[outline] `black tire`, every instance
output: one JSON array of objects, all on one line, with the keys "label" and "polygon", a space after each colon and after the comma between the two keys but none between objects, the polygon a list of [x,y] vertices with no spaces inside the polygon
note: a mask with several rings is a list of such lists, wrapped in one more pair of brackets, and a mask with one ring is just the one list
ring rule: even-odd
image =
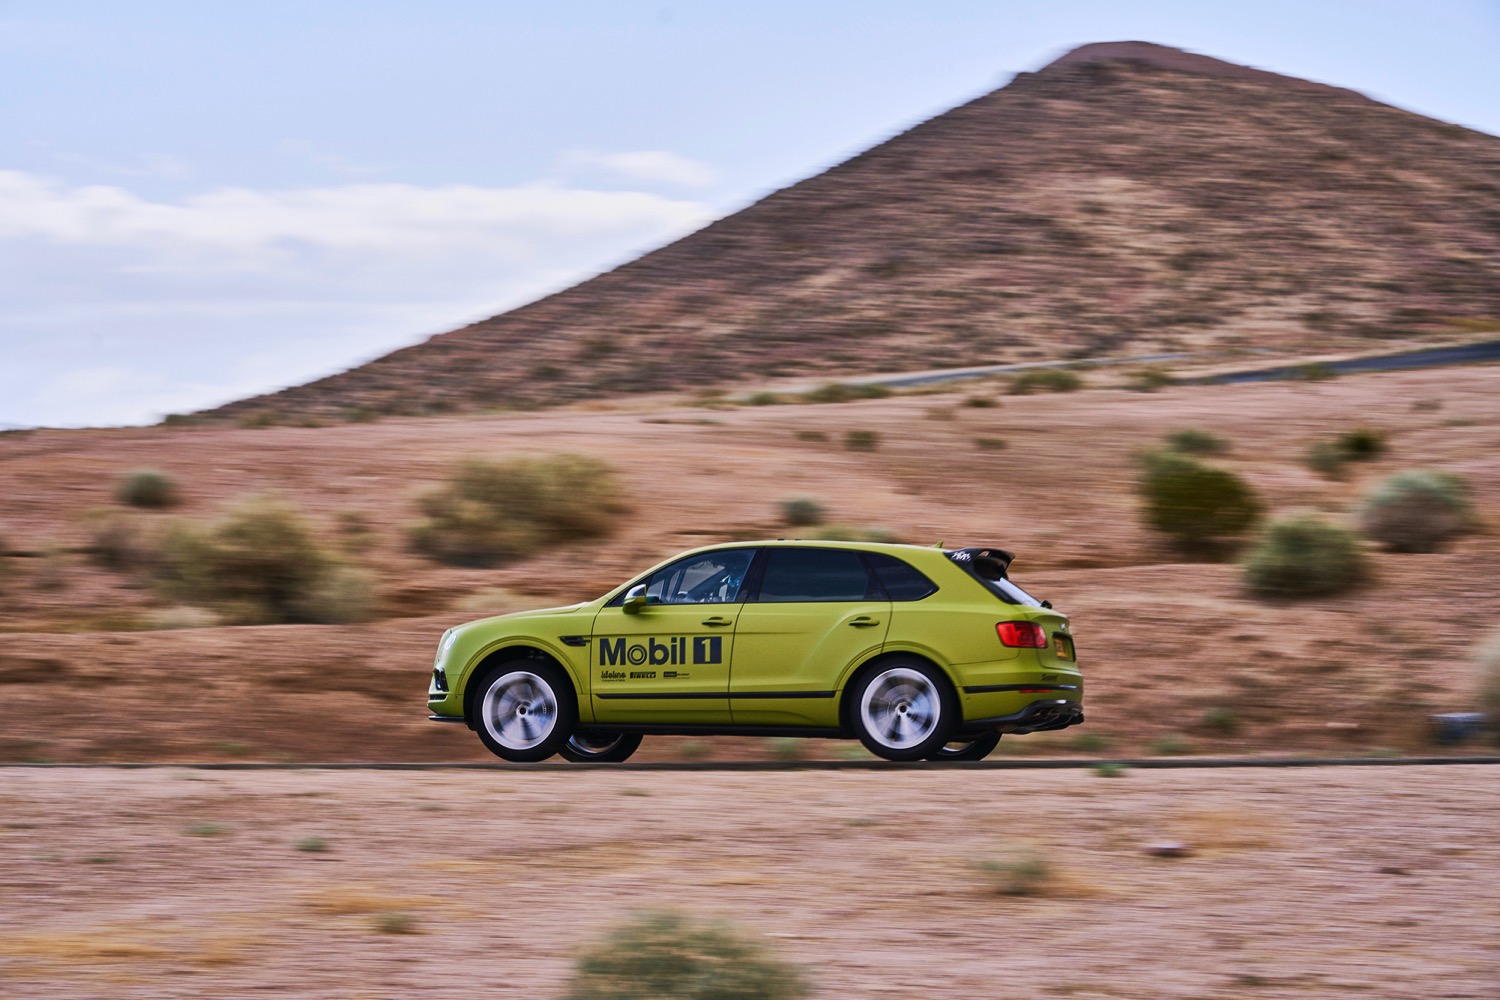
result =
[{"label": "black tire", "polygon": [[616,763],[625,761],[635,753],[643,737],[639,734],[594,730],[578,730],[558,750],[560,755],[571,762],[590,763]]},{"label": "black tire", "polygon": [[923,661],[902,659],[884,662],[861,677],[852,694],[850,717],[861,743],[876,756],[895,761],[922,760],[947,743],[959,717],[958,702],[950,683],[940,670]]},{"label": "black tire", "polygon": [[969,761],[979,761],[988,756],[999,744],[1002,735],[998,732],[988,732],[973,738],[958,737],[944,744],[928,755],[927,760],[948,762]]},{"label": "black tire", "polygon": [[491,752],[505,760],[517,762],[538,762],[554,756],[572,734],[576,726],[577,711],[574,692],[565,674],[554,665],[537,660],[519,659],[506,662],[486,671],[478,678],[471,705],[472,723],[482,742]]}]

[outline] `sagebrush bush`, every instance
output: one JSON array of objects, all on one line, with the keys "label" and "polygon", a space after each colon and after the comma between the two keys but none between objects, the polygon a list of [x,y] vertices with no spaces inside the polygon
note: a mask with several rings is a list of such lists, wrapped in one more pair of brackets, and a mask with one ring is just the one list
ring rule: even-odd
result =
[{"label": "sagebrush bush", "polygon": [[844,443],[846,449],[854,451],[873,451],[878,449],[880,442],[880,436],[877,432],[869,430],[850,430],[845,434]]},{"label": "sagebrush bush", "polygon": [[1147,522],[1152,528],[1169,536],[1184,550],[1209,554],[1234,541],[1253,525],[1260,516],[1261,505],[1253,490],[1243,479],[1226,469],[1204,464],[1174,452],[1151,452],[1142,458],[1144,473],[1140,485]]},{"label": "sagebrush bush", "polygon": [[1159,368],[1146,368],[1131,373],[1128,378],[1127,387],[1133,391],[1144,392],[1154,392],[1160,389],[1174,384],[1176,380],[1170,372]]},{"label": "sagebrush bush", "polygon": [[795,1000],[811,994],[806,979],[798,969],[771,956],[761,946],[720,925],[697,922],[672,913],[650,913],[633,918],[579,955],[564,1000]]},{"label": "sagebrush bush", "polygon": [[1336,446],[1346,459],[1353,461],[1362,461],[1374,459],[1385,453],[1387,446],[1387,436],[1384,431],[1363,427],[1358,427],[1340,434],[1336,441]]},{"label": "sagebrush bush", "polygon": [[529,554],[544,543],[603,536],[612,530],[616,516],[627,509],[619,479],[609,466],[594,458],[573,454],[559,454],[546,457],[499,460],[471,460],[460,464],[446,485],[425,495],[419,502],[425,518],[409,531],[413,548],[432,558],[455,565],[486,566]]},{"label": "sagebrush bush", "polygon": [[1083,384],[1082,378],[1074,372],[1061,368],[1043,368],[1025,371],[1012,379],[1008,392],[1013,395],[1024,395],[1035,391],[1068,392],[1080,389]]},{"label": "sagebrush bush", "polygon": [[782,501],[780,506],[783,521],[790,526],[808,526],[820,524],[824,521],[826,514],[821,504],[813,498],[804,496],[791,498]]},{"label": "sagebrush bush", "polygon": [[180,501],[175,481],[164,472],[152,469],[137,469],[126,474],[120,481],[116,490],[116,497],[120,502],[140,508],[159,509],[173,506]]},{"label": "sagebrush bush", "polygon": [[132,516],[117,510],[90,511],[86,517],[89,534],[89,555],[93,562],[105,569],[123,571],[145,568],[153,562],[154,552],[145,528]]},{"label": "sagebrush bush", "polygon": [[1000,858],[988,859],[979,862],[979,868],[989,881],[993,891],[1001,895],[1022,896],[1036,895],[1043,891],[1052,877],[1051,867],[1045,855],[1035,850],[1020,850]]},{"label": "sagebrush bush", "polygon": [[166,592],[177,599],[217,607],[232,621],[249,624],[300,622],[336,623],[367,620],[374,611],[369,578],[340,564],[327,553],[299,513],[285,502],[267,497],[253,497],[238,502],[220,521],[207,525],[180,523],[168,530],[156,558],[158,576]]},{"label": "sagebrush bush", "polygon": [[1245,558],[1243,567],[1246,584],[1254,594],[1271,597],[1307,597],[1334,594],[1353,588],[1366,580],[1369,574],[1368,561],[1357,535],[1348,529],[1324,520],[1309,511],[1282,517],[1271,523]]},{"label": "sagebrush bush", "polygon": [[1364,500],[1358,515],[1359,529],[1368,537],[1397,552],[1431,552],[1440,547],[1443,542],[1473,528],[1473,515],[1467,481],[1456,475],[1428,470],[1409,470],[1394,475],[1377,486]]},{"label": "sagebrush bush", "polygon": [[801,398],[805,401],[813,403],[838,403],[861,399],[883,398],[892,395],[892,390],[886,386],[872,383],[832,383],[804,393]]},{"label": "sagebrush bush", "polygon": [[1332,442],[1318,442],[1308,448],[1303,459],[1305,465],[1326,478],[1335,479],[1343,476],[1347,459],[1337,445]]},{"label": "sagebrush bush", "polygon": [[1229,451],[1229,442],[1224,438],[1207,431],[1195,428],[1186,428],[1175,432],[1168,436],[1167,443],[1170,450],[1184,454],[1221,454]]}]

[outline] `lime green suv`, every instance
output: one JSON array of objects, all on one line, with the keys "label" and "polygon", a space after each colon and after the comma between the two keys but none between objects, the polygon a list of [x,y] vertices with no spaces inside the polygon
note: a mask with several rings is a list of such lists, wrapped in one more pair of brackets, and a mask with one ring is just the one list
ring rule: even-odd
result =
[{"label": "lime green suv", "polygon": [[890,544],[789,541],[717,545],[680,554],[593,602],[484,619],[449,629],[440,641],[428,694],[432,720],[466,723],[493,753],[510,761],[540,761],[557,754],[573,761],[623,762],[647,734],[728,734],[858,738],[872,753],[889,760],[979,760],[994,749],[1002,735],[1064,728],[1082,722],[1082,682],[1067,618],[1008,579],[1012,554],[997,548],[942,549]]}]

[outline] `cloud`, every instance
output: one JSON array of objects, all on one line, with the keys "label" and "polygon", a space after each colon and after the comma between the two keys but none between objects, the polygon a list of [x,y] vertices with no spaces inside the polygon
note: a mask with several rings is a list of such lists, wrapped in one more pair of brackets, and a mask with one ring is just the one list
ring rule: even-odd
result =
[{"label": "cloud", "polygon": [[653,150],[609,153],[584,150],[574,150],[565,155],[561,164],[564,171],[585,175],[596,175],[613,180],[700,187],[712,183],[716,177],[714,170],[708,165],[668,151]]},{"label": "cloud", "polygon": [[77,186],[21,171],[0,171],[0,357],[0,423],[67,425],[149,421],[161,416],[163,405],[193,409],[307,380],[542,296],[709,222],[710,210],[701,203],[632,190],[599,190],[547,180],[508,187],[359,183],[281,190],[220,188],[173,200],[146,198],[122,186]]}]

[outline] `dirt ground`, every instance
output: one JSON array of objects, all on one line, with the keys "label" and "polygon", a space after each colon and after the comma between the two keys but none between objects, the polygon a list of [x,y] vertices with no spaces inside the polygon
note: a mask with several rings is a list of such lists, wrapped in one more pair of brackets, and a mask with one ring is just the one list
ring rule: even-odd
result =
[{"label": "dirt ground", "polygon": [[[1441,997],[1500,998],[1500,841],[1494,767],[1475,766],[1129,772],[1114,778],[1083,770],[913,770],[749,773],[568,770],[449,772],[0,770],[0,994],[28,999],[271,996],[293,998],[559,996],[578,949],[642,911],[663,908],[730,922],[809,971],[820,997]],[[1028,894],[1003,894],[1005,866],[1042,863],[1044,880]],[[1146,848],[1168,841],[1187,845],[1188,857],[1153,857]]]}]

